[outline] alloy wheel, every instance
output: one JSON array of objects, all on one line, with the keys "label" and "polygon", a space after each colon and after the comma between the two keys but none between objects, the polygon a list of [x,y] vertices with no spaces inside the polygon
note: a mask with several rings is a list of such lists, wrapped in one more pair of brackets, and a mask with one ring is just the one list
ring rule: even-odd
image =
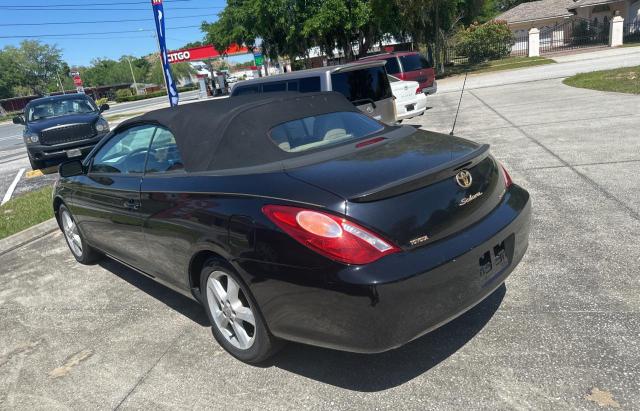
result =
[{"label": "alloy wheel", "polygon": [[63,231],[68,244],[72,252],[78,257],[82,256],[83,249],[82,248],[82,243],[78,229],[76,224],[68,211],[66,209],[62,211],[61,216]]},{"label": "alloy wheel", "polygon": [[223,271],[214,271],[208,278],[206,287],[207,301],[216,327],[228,342],[238,349],[245,350],[250,348],[254,344],[256,333],[256,322],[254,313],[247,297],[243,292],[239,285],[233,278]]}]

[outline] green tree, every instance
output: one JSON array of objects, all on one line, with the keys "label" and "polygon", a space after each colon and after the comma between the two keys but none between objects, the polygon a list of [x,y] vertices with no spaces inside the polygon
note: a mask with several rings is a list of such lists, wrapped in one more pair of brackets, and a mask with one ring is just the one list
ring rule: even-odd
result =
[{"label": "green tree", "polygon": [[[164,86],[164,76],[160,59],[156,53],[147,57],[150,65],[149,71],[144,79],[147,83],[151,83]],[[196,72],[190,64],[185,62],[186,63],[181,63],[171,64],[171,68],[172,74],[176,82],[180,79],[187,79]]]},{"label": "green tree", "polygon": [[190,42],[184,45],[181,49],[187,49],[192,48],[201,47],[205,45],[203,42],[204,41],[193,41],[195,42]]},{"label": "green tree", "polygon": [[19,49],[7,45],[3,50],[0,50],[0,98],[8,98],[16,96],[15,89],[25,83],[24,74],[21,68],[20,63],[21,58]]},{"label": "green tree", "polygon": [[47,92],[50,84],[56,82],[57,75],[61,70],[63,63],[60,49],[54,45],[44,44],[38,41],[26,40],[20,43],[18,58],[19,56],[19,63],[24,74],[24,84],[21,85],[28,88],[34,93],[39,94],[43,94]]},{"label": "green tree", "polygon": [[[380,0],[229,0],[225,9],[220,13],[217,21],[213,23],[204,23],[202,27],[207,41],[219,49],[224,49],[234,42],[253,48],[259,40],[263,53],[273,59],[279,56],[288,57],[293,60],[297,57],[305,57],[310,47],[318,46],[326,53],[331,55],[336,47],[343,49],[348,59],[352,59],[367,52],[385,34],[395,34],[403,32],[397,16],[398,12],[396,5],[392,2]],[[352,45],[356,46],[356,53],[352,49]]]}]

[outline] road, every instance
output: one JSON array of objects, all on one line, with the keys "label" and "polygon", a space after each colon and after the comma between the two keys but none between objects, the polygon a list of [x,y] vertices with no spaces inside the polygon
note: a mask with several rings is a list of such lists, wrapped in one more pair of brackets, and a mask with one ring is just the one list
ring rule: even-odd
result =
[{"label": "road", "polygon": [[[10,123],[0,124],[0,200],[18,173],[20,169],[31,170],[22,137],[23,126]],[[105,113],[106,117],[131,113],[138,113],[168,106],[167,97],[163,96],[146,100],[115,104]],[[31,178],[22,177],[15,190],[14,196],[51,183],[54,178],[53,174]],[[197,91],[181,93],[182,102],[186,103],[196,101],[198,95]],[[122,119],[112,122],[112,126],[118,123]]]},{"label": "road", "polygon": [[[99,409],[333,409],[420,410],[453,409],[537,409],[570,410],[637,409],[640,399],[640,259],[640,137],[640,96],[585,90],[564,86],[558,78],[468,90],[463,99],[456,134],[492,146],[492,153],[508,167],[515,182],[527,188],[532,195],[533,217],[529,251],[503,287],[471,311],[442,328],[396,350],[378,355],[357,355],[290,343],[270,362],[261,367],[248,366],[233,359],[216,345],[203,311],[197,304],[108,259],[95,266],[77,265],[58,232],[0,257],[0,404],[1,409]],[[424,116],[407,122],[448,133],[460,93],[440,92],[429,99],[433,107]]]}]

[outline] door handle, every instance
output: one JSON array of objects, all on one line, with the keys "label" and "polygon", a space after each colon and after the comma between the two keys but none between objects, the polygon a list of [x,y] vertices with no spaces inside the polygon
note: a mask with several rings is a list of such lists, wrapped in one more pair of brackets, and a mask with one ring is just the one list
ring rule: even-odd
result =
[{"label": "door handle", "polygon": [[124,203],[124,207],[133,210],[138,210],[140,207],[140,202],[137,200],[133,199],[129,199]]}]

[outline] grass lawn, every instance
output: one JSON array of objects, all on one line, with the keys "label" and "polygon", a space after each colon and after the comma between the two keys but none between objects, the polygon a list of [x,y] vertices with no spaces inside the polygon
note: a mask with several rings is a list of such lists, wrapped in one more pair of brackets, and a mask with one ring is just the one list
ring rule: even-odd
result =
[{"label": "grass lawn", "polygon": [[464,74],[465,72],[474,73],[491,72],[495,71],[508,70],[556,63],[551,59],[543,57],[510,57],[504,59],[488,61],[486,62],[473,65],[458,65],[445,68],[445,73],[436,77],[439,78],[443,78],[455,75]]},{"label": "grass lawn", "polygon": [[563,83],[570,86],[590,89],[602,91],[608,91],[637,94],[640,94],[640,66],[631,67],[577,74],[564,80]]},{"label": "grass lawn", "polygon": [[52,202],[51,203],[52,187],[46,187],[39,190],[30,192],[14,198],[0,207],[0,239],[7,237],[46,220],[53,217]]}]

